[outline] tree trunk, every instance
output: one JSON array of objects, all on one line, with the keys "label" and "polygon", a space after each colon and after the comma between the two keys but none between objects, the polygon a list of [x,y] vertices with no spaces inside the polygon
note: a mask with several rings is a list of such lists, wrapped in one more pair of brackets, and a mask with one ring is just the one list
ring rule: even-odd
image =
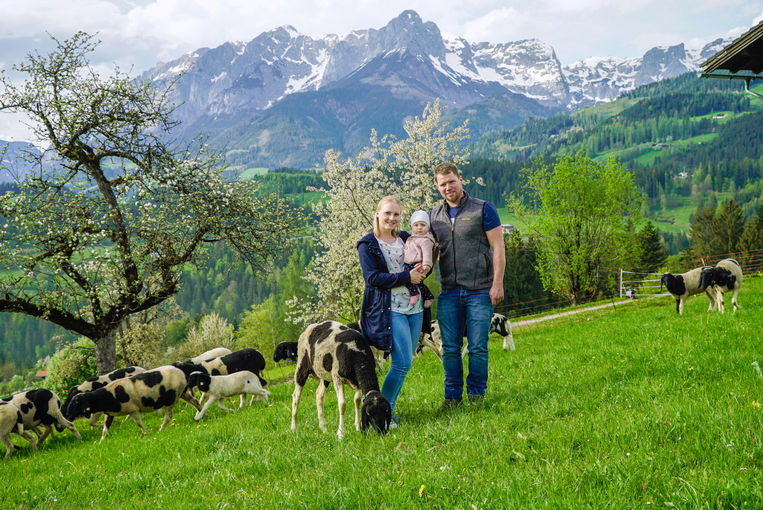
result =
[{"label": "tree trunk", "polygon": [[114,370],[116,367],[116,329],[112,329],[99,339],[94,339],[95,346],[96,360],[98,374],[102,375]]}]

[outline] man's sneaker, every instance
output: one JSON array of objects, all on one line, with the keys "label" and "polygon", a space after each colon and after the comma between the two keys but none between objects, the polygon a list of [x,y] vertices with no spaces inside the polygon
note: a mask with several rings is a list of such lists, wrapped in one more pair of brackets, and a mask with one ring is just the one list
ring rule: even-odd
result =
[{"label": "man's sneaker", "polygon": [[468,395],[468,401],[472,404],[478,404],[483,402],[484,400],[484,396],[482,395]]},{"label": "man's sneaker", "polygon": [[444,411],[461,406],[463,401],[459,398],[445,398],[439,410]]}]

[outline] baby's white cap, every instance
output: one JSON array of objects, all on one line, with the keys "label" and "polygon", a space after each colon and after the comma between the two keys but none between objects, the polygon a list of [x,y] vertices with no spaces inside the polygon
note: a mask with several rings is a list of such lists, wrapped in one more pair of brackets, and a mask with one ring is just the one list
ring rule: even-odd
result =
[{"label": "baby's white cap", "polygon": [[423,210],[417,210],[412,214],[410,222],[412,227],[414,223],[419,222],[423,222],[430,226],[429,214]]}]

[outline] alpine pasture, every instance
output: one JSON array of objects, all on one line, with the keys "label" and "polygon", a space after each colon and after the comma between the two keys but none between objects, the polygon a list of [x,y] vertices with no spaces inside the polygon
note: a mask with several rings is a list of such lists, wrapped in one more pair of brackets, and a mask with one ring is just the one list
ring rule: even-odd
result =
[{"label": "alpine pasture", "polygon": [[[364,435],[349,427],[343,441],[335,436],[338,415],[333,387],[328,390],[325,405],[328,433],[320,432],[314,404],[315,380],[306,385],[296,433],[289,431],[293,382],[268,384],[271,399],[229,414],[213,406],[198,424],[192,407],[180,404],[168,429],[158,433],[161,418],[152,413],[143,416],[149,435],[142,435],[136,425],[116,419],[107,438],[99,444],[101,429],[91,429],[84,418],[75,422],[84,439],[78,442],[68,430],[45,442],[36,454],[19,436],[12,437],[19,450],[0,464],[1,508],[412,508],[763,508],[763,374],[763,278],[746,278],[740,293],[741,311],[708,312],[705,295],[689,298],[683,316],[677,316],[672,296],[614,302],[614,306],[514,327],[516,351],[503,352],[497,335],[490,342],[490,371],[486,401],[441,414],[437,411],[442,399],[442,365],[433,353],[426,352],[414,362],[396,409],[404,421],[386,436]],[[348,406],[348,424],[352,424],[352,407]]]}]

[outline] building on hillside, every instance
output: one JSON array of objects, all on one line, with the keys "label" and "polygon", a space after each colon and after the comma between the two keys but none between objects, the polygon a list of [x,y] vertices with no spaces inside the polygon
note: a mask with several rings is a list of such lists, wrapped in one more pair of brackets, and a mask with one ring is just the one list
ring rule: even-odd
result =
[{"label": "building on hillside", "polygon": [[750,82],[757,80],[763,80],[763,20],[699,66],[703,69],[701,77],[712,78],[741,79],[745,81],[745,90],[752,95],[763,97],[762,95],[750,90]]}]

